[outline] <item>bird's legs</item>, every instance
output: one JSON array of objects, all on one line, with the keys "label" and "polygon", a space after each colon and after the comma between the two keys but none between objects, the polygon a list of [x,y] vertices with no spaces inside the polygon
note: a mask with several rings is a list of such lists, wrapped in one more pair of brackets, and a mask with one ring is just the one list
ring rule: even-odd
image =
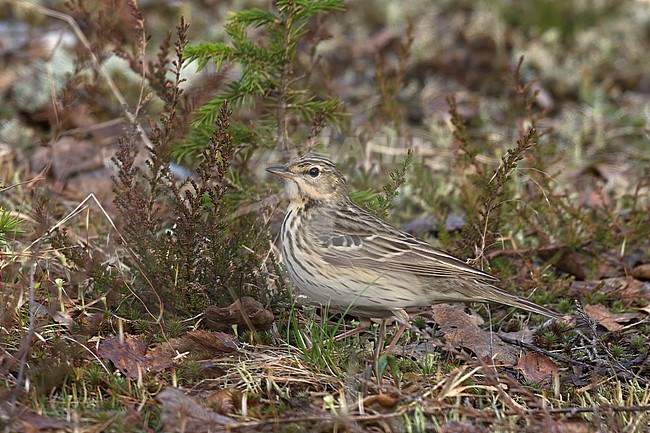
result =
[{"label": "bird's legs", "polygon": [[397,343],[403,334],[405,330],[409,328],[410,326],[409,322],[410,318],[408,314],[405,310],[400,309],[393,311],[393,315],[398,325],[399,325],[396,331],[394,336],[391,340],[388,347],[384,353],[391,353]]},{"label": "bird's legs", "polygon": [[380,355],[382,351],[385,333],[386,331],[386,318],[382,318],[380,323],[379,332],[377,337],[373,355],[373,369],[375,373],[375,377],[377,378],[377,383],[381,386],[382,376],[379,370],[379,361]]},{"label": "bird's legs", "polygon": [[404,324],[398,322],[398,327],[395,333],[388,346],[384,352],[388,354],[392,353],[395,347],[395,346],[403,334],[406,329],[408,329],[408,326]]},{"label": "bird's legs", "polygon": [[[409,322],[410,318],[406,311],[400,309],[393,311],[393,317],[398,325],[397,329],[387,348],[383,350],[386,328],[387,318],[382,318],[380,324],[373,354],[373,369],[377,378],[379,383],[381,383],[381,378],[379,374],[379,359],[382,354],[388,354],[392,353],[396,345],[406,329],[413,329]],[[361,319],[358,327],[342,333],[334,337],[334,341],[340,341],[348,337],[362,333],[370,329],[371,321],[367,319]]]},{"label": "bird's legs", "polygon": [[410,317],[406,311],[402,310],[395,310],[393,313],[395,321],[399,325],[388,347],[384,352],[388,354],[392,352],[395,348],[395,346],[403,334],[405,330],[409,329],[427,339],[430,337],[427,334],[421,330],[413,326],[410,322]]}]

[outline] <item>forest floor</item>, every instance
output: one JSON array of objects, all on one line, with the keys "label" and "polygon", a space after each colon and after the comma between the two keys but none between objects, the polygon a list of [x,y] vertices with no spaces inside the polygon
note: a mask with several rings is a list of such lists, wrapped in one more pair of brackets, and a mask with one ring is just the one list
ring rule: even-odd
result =
[{"label": "forest floor", "polygon": [[[264,173],[264,167],[284,162],[288,153],[276,147],[277,103],[232,103],[232,144],[215,132],[213,144],[222,157],[232,148],[228,163],[209,161],[218,173],[211,179],[201,174],[200,133],[172,136],[170,149],[160,150],[172,113],[163,95],[175,86],[158,86],[128,53],[132,43],[145,45],[143,61],[153,61],[170,28],[173,42],[184,32],[176,30],[183,15],[189,44],[230,41],[225,25],[231,14],[254,6],[268,11],[270,2],[140,2],[138,11],[119,1],[94,4],[0,1],[0,80],[0,379],[0,426],[6,431],[46,432],[235,431],[491,432],[495,431],[648,432],[650,428],[650,8],[646,0],[616,2],[490,1],[395,2],[380,0],[346,3],[343,10],[311,18],[297,46],[291,73],[315,94],[337,97],[343,114],[334,122],[314,114],[311,123],[297,116],[282,118],[297,153],[308,148],[332,157],[346,177],[356,203],[383,214],[393,224],[499,276],[502,288],[567,316],[563,323],[498,305],[436,305],[415,316],[392,352],[372,363],[379,322],[364,333],[337,338],[359,324],[357,318],[302,304],[282,266],[276,235],[286,207],[279,182]],[[228,83],[246,76],[241,57],[197,73],[193,64],[182,69],[186,123]],[[123,175],[128,157],[144,173],[169,154],[180,186],[167,201],[138,202]],[[214,192],[224,208],[210,208],[219,232],[190,232],[207,220],[203,198]],[[266,49],[266,34],[257,27],[245,34]],[[239,124],[256,125],[255,135],[245,135]],[[214,185],[217,189],[196,189],[189,180]],[[192,247],[205,242],[203,262]],[[389,323],[386,342],[395,334],[395,323]],[[124,151],[124,143],[135,142],[139,150]]]}]

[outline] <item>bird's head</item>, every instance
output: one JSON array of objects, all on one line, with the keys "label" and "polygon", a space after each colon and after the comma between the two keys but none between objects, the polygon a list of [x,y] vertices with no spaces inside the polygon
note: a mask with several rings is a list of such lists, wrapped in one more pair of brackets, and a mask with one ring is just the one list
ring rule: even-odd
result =
[{"label": "bird's head", "polygon": [[283,166],[267,167],[267,171],[283,178],[285,191],[289,199],[293,203],[321,202],[330,203],[335,203],[348,200],[348,190],[345,180],[332,161],[326,158],[312,154],[308,154],[293,159]]}]

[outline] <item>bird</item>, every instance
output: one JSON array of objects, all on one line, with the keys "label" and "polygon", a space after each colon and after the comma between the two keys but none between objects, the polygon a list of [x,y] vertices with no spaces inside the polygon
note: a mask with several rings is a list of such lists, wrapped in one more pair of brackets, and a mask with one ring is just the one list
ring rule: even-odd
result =
[{"label": "bird", "polygon": [[315,154],[307,154],[293,159],[284,166],[267,167],[267,171],[282,178],[289,203],[280,231],[280,243],[283,260],[294,283],[311,301],[366,318],[391,317],[397,310],[416,311],[436,303],[457,302],[492,302],[507,305],[552,318],[561,318],[558,314],[527,300],[511,294],[495,286],[498,278],[468,264],[456,257],[392,226],[376,216],[353,203],[344,177],[331,160]]},{"label": "bird", "polygon": [[284,190],[289,202],[280,230],[280,248],[284,264],[295,286],[312,302],[364,319],[381,319],[383,327],[387,318],[395,317],[401,323],[408,319],[408,314],[428,308],[433,304],[456,302],[498,303],[557,319],[562,318],[558,314],[535,303],[509,293],[497,287],[499,279],[430,244],[396,228],[353,202],[349,195],[349,189],[344,177],[331,160],[325,157],[310,153],[291,159],[286,165],[267,167],[267,171],[282,178]]}]

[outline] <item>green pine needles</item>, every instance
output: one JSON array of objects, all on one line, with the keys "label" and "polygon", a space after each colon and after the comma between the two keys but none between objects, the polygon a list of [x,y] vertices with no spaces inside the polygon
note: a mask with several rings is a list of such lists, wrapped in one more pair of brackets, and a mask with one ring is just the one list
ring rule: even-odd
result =
[{"label": "green pine needles", "polygon": [[[233,108],[254,107],[261,116],[254,123],[245,125],[233,120],[233,134],[236,142],[239,137],[243,141],[273,144],[276,149],[287,150],[289,146],[290,124],[297,118],[312,127],[326,123],[336,124],[341,115],[341,102],[336,98],[318,93],[308,84],[311,71],[318,61],[315,48],[319,41],[299,44],[316,24],[316,15],[343,10],[342,0],[309,0],[291,1],[283,0],[275,2],[275,10],[271,12],[253,8],[232,14],[225,27],[230,43],[203,42],[186,47],[184,54],[187,60],[198,62],[199,70],[213,62],[219,72],[221,68],[237,66],[239,78],[224,85],[217,97],[202,106],[193,125],[198,136],[212,127],[224,102],[228,100]],[[193,153],[197,150],[191,142],[180,152]],[[263,29],[262,35],[256,34],[254,41],[250,29]],[[306,51],[299,62],[296,53],[300,50]],[[199,144],[205,140],[195,140]]]}]

